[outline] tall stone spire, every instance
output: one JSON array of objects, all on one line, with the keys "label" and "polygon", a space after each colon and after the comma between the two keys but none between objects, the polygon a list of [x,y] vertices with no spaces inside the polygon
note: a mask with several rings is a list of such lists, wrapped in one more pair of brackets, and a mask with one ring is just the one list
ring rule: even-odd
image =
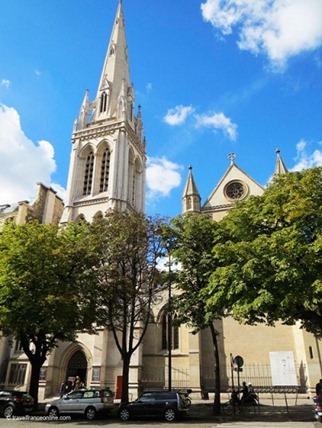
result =
[{"label": "tall stone spire", "polygon": [[276,153],[277,155],[275,167],[274,175],[278,175],[285,174],[289,171],[288,170],[283,161],[280,155],[280,150],[278,149],[276,149]]},{"label": "tall stone spire", "polygon": [[192,167],[190,164],[188,176],[182,197],[182,201],[183,213],[200,213],[201,209],[201,198],[196,185],[192,172]]},{"label": "tall stone spire", "polygon": [[126,117],[131,118],[134,101],[134,92],[131,84],[128,59],[128,53],[122,4],[122,1],[119,1],[118,7],[103,67],[95,101],[95,110],[93,116],[93,121],[111,118],[123,119]]},{"label": "tall stone spire", "polygon": [[122,2],[119,0],[111,35],[95,99],[91,103],[87,90],[79,114],[75,122],[72,135],[72,147],[67,189],[66,203],[61,223],[83,219],[90,222],[95,218],[99,218],[110,209],[117,209],[122,211],[133,210],[144,212],[145,204],[146,144],[144,133],[141,108],[139,107],[137,115],[134,114],[134,91],[130,81],[130,77]]}]

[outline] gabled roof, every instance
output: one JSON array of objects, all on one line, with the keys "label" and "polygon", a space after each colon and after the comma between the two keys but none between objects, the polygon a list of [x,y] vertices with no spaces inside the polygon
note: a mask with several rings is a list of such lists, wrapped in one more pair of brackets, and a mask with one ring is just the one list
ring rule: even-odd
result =
[{"label": "gabled roof", "polygon": [[233,203],[233,201],[227,198],[225,191],[226,186],[230,183],[236,181],[244,183],[247,187],[248,191],[245,197],[246,199],[248,195],[261,195],[264,191],[264,187],[262,186],[239,167],[236,164],[234,160],[235,159],[234,155],[230,155],[231,164],[226,171],[203,205],[201,210],[208,209],[212,207],[221,206],[225,206],[227,207]]}]

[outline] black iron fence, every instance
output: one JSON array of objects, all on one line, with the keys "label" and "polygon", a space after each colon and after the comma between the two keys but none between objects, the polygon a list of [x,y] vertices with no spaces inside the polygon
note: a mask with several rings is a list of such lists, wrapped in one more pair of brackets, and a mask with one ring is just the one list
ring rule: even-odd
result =
[{"label": "black iron fence", "polygon": [[[248,383],[250,382],[258,392],[305,392],[307,388],[306,379],[306,368],[303,364],[296,366],[297,380],[297,385],[272,386],[272,380],[271,369],[270,365],[260,364],[245,364],[239,372],[232,370],[230,366],[222,365],[220,369],[221,383],[221,391],[230,391],[233,387],[237,387],[244,381]],[[141,385],[144,390],[149,389],[164,389],[168,388],[168,366],[164,366],[159,368],[154,367],[149,369],[142,368]],[[171,384],[172,388],[181,389],[195,387],[191,382],[189,369],[185,368],[172,367],[171,375],[172,379]],[[200,392],[213,392],[215,387],[215,372],[214,367],[200,367]]]}]

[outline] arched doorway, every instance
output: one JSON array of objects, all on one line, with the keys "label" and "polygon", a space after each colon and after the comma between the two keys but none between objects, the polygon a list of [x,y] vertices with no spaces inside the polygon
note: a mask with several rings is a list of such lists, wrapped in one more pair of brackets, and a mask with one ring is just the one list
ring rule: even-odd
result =
[{"label": "arched doorway", "polygon": [[74,377],[79,376],[82,381],[83,381],[86,386],[87,382],[87,378],[86,380],[87,374],[87,360],[85,355],[83,351],[79,350],[77,350],[71,356],[67,365],[67,370],[66,377],[71,380],[71,378],[76,378]]}]

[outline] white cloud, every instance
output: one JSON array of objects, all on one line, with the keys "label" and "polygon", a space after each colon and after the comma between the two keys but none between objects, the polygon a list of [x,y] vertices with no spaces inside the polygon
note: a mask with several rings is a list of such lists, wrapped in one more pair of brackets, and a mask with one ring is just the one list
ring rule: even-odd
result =
[{"label": "white cloud", "polygon": [[148,158],[147,163],[147,169],[146,173],[147,181],[147,199],[153,199],[159,197],[167,197],[173,189],[179,187],[181,183],[181,179],[180,170],[182,170],[181,166],[168,160],[164,157],[160,158]]},{"label": "white cloud", "polygon": [[168,125],[174,126],[183,124],[186,120],[188,116],[194,112],[194,108],[191,106],[187,106],[180,105],[168,110],[168,111],[166,115],[165,114],[164,120]]},{"label": "white cloud", "polygon": [[284,66],[289,58],[304,51],[313,50],[322,45],[322,0],[207,0],[201,7],[203,18],[208,21],[224,35],[231,34],[235,28],[239,33],[238,47],[256,54],[263,53],[267,55],[272,64],[280,67]]},{"label": "white cloud", "polygon": [[3,86],[7,88],[11,85],[11,82],[7,79],[3,79],[5,78],[1,79],[1,86]]},{"label": "white cloud", "polygon": [[[169,272],[169,257],[165,256],[166,257],[160,257],[159,261],[158,259],[157,267],[160,272]],[[170,268],[172,272],[175,271],[180,271],[182,267],[181,263],[177,260],[171,257],[170,258]]]},{"label": "white cloud", "polygon": [[216,130],[221,130],[227,134],[232,141],[236,140],[237,134],[237,125],[232,122],[230,118],[226,117],[224,113],[215,113],[212,115],[195,115],[197,122],[197,127],[201,127],[205,126],[214,128]]},{"label": "white cloud", "polygon": [[54,159],[54,148],[50,142],[42,140],[36,144],[28,139],[21,128],[20,119],[19,115],[15,109],[0,104],[0,203],[13,203],[22,200],[27,200],[32,201],[36,195],[36,183],[41,182],[46,185],[55,188],[51,183],[51,175],[56,169],[56,163]]},{"label": "white cloud", "polygon": [[[316,149],[312,153],[308,153],[307,148],[308,143],[304,140],[300,140],[296,146],[297,154],[295,159],[296,163],[292,170],[293,171],[301,171],[301,170],[315,167],[322,166],[322,150]],[[320,142],[319,145],[322,149],[322,142]]]}]

